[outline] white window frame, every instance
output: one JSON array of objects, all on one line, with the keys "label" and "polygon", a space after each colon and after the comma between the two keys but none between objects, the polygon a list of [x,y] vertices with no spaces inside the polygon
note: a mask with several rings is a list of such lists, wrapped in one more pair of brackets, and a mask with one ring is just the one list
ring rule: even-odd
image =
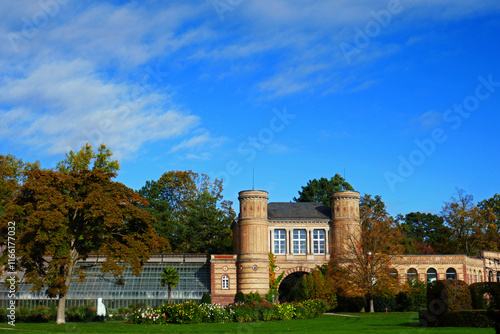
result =
[{"label": "white window frame", "polygon": [[293,254],[302,255],[306,255],[307,253],[307,234],[305,229],[294,229],[293,232]]},{"label": "white window frame", "polygon": [[324,229],[317,229],[313,230],[313,254],[319,255],[323,255],[326,254],[326,233]]},{"label": "white window frame", "polygon": [[229,276],[227,275],[223,275],[221,279],[222,289],[224,290],[228,290],[229,288]]},{"label": "white window frame", "polygon": [[274,232],[274,254],[277,255],[281,255],[286,254],[286,230],[284,229],[275,229]]}]

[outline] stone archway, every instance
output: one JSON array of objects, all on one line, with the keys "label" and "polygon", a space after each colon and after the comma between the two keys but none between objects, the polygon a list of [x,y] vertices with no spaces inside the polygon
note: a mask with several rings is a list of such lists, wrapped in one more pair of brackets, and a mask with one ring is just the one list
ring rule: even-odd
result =
[{"label": "stone archway", "polygon": [[304,298],[302,294],[301,287],[301,279],[304,275],[309,274],[312,270],[308,268],[304,267],[296,267],[286,271],[283,279],[280,284],[278,288],[278,292],[279,298],[280,303],[291,302],[297,300],[301,300]]}]

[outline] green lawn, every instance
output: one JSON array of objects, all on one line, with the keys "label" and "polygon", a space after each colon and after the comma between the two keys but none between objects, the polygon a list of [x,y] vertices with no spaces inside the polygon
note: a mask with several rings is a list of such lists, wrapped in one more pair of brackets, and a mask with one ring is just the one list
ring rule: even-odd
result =
[{"label": "green lawn", "polygon": [[[400,334],[413,333],[494,333],[494,329],[458,328],[423,328],[417,326],[417,313],[382,313],[368,314],[364,313],[350,317],[327,315],[317,319],[307,320],[298,320],[251,323],[207,324],[185,325],[135,325],[122,322],[88,323],[69,323],[64,325],[48,324],[32,324],[16,323],[15,327],[0,323],[0,333],[94,333],[98,334],[111,333],[115,334],[126,333],[258,333],[300,333],[304,332],[311,333],[323,333],[327,332],[342,333],[396,333]],[[9,331],[3,329],[7,328],[15,330]]]}]

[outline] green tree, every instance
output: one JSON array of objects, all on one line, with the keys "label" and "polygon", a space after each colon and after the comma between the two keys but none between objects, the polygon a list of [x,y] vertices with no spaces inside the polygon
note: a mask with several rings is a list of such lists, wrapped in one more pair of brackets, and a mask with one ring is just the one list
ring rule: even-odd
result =
[{"label": "green tree", "polygon": [[[87,142],[78,153],[74,153],[72,150],[66,154],[66,159],[56,164],[56,170],[67,175],[71,171],[78,171],[99,169],[109,173],[116,173],[120,168],[118,160],[110,160],[113,154],[110,149],[103,144],[101,144],[96,152],[94,152],[92,146]],[[91,164],[93,168],[90,168]]]},{"label": "green tree", "polygon": [[[14,222],[16,227],[16,254],[19,266],[24,269],[26,282],[33,284],[33,291],[39,291],[46,286],[46,293],[50,298],[58,297],[57,324],[65,323],[65,302],[69,284],[73,274],[79,275],[79,281],[85,280],[85,268],[76,269],[76,261],[83,260],[91,253],[106,254],[106,259],[102,264],[102,272],[111,274],[119,278],[128,262],[134,274],[139,275],[143,263],[147,261],[152,251],[156,251],[166,246],[166,240],[159,238],[151,224],[154,220],[153,216],[143,209],[147,204],[146,200],[122,184],[111,180],[116,174],[99,169],[89,170],[82,168],[64,173],[50,170],[32,169],[24,171],[24,180],[18,192],[0,217],[0,235],[5,235],[10,222]],[[2,265],[8,261],[4,253],[0,258]]]},{"label": "green tree", "polygon": [[337,174],[329,180],[325,178],[315,179],[308,181],[307,186],[302,186],[302,190],[298,192],[299,196],[298,198],[294,197],[294,202],[312,202],[321,203],[326,206],[331,207],[330,196],[331,194],[337,191],[350,190],[354,190],[352,186],[342,177],[338,174]]},{"label": "green tree", "polygon": [[230,227],[236,215],[231,207],[232,202],[223,200],[222,192],[223,188],[221,180],[210,181],[209,177],[203,174],[198,174],[191,171],[170,171],[163,174],[159,181],[148,181],[144,187],[138,193],[149,200],[148,210],[158,219],[155,227],[160,235],[168,239],[170,244],[175,252],[194,253],[226,253],[232,251],[232,232]]},{"label": "green tree", "polygon": [[171,291],[178,283],[180,278],[179,277],[178,271],[173,267],[165,267],[162,272],[161,275],[161,279],[160,283],[162,287],[167,286],[168,292],[168,301],[172,300],[171,299]]},{"label": "green tree", "polygon": [[408,254],[443,254],[447,252],[447,244],[448,238],[451,232],[449,227],[445,226],[443,218],[437,215],[428,213],[412,212],[411,213],[398,217],[398,223],[406,238],[405,243],[406,248],[405,253]]}]

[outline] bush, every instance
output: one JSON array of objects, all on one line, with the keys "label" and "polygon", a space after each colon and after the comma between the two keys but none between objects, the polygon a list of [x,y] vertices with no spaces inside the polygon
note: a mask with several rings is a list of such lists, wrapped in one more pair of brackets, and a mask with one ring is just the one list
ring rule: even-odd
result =
[{"label": "bush", "polygon": [[437,280],[427,285],[427,307],[430,311],[442,309],[442,312],[435,312],[436,316],[444,312],[455,312],[468,310],[472,310],[471,294],[467,285],[465,282],[458,280]]},{"label": "bush", "polygon": [[485,328],[489,327],[493,327],[493,320],[488,316],[487,311],[481,310],[467,310],[469,311],[448,312],[443,314],[439,317],[436,325],[440,327],[481,327]]},{"label": "bush", "polygon": [[197,303],[191,302],[185,302],[180,304],[168,303],[161,306],[159,308],[155,313],[161,315],[165,318],[167,322],[172,323],[181,324],[196,323],[200,323],[203,319],[204,313],[201,307]]},{"label": "bush", "polygon": [[[500,309],[500,282],[478,282],[470,285],[469,288],[471,295],[472,305],[473,309],[485,309],[489,306],[495,309]],[[487,302],[484,296],[487,292],[492,298],[489,305],[487,305]]]},{"label": "bush", "polygon": [[366,306],[366,301],[364,297],[353,297],[337,296],[337,300],[338,304],[336,308],[333,310],[336,312],[360,312],[362,308]]},{"label": "bush", "polygon": [[82,306],[80,307],[72,307],[66,310],[66,321],[73,322],[81,322],[100,321],[104,321],[103,317],[99,316],[96,315],[96,308],[94,307]]},{"label": "bush", "polygon": [[258,292],[249,292],[245,297],[245,303],[262,303],[263,301],[263,299]]},{"label": "bush", "polygon": [[204,303],[199,305],[203,312],[202,322],[207,323],[224,323],[231,322],[233,316],[231,312],[223,306],[212,304],[206,304]]},{"label": "bush", "polygon": [[397,310],[402,312],[411,311],[418,311],[426,308],[427,296],[427,284],[422,281],[415,280],[408,283],[402,291],[396,295]]},{"label": "bush", "polygon": [[201,300],[201,304],[211,304],[211,297],[209,293],[203,293]]},{"label": "bush", "polygon": [[245,297],[244,292],[243,294],[240,290],[240,292],[237,292],[234,299],[234,303],[244,303],[245,301]]},{"label": "bush", "polygon": [[374,299],[374,308],[375,312],[386,312],[386,307],[388,312],[392,312],[396,311],[398,307],[397,305],[396,298],[395,296],[385,297],[387,296],[374,296],[373,301]]}]

